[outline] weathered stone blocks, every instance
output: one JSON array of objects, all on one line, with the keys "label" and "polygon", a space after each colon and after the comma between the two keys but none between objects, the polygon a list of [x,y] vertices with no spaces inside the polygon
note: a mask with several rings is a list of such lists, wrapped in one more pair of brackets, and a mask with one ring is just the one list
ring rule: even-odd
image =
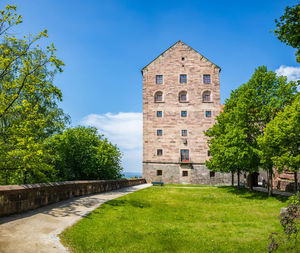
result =
[{"label": "weathered stone blocks", "polygon": [[[220,91],[219,76],[220,68],[202,55],[181,41],[180,40],[149,64],[142,70],[143,78],[143,176],[148,181],[163,181],[167,183],[223,184],[229,184],[231,175],[216,173],[213,175],[208,171],[204,165],[206,160],[209,159],[207,142],[208,138],[204,135],[204,131],[208,130],[214,123],[221,110],[220,101]],[[181,162],[180,157],[180,152],[183,148],[189,150],[189,160],[186,164]],[[162,100],[159,104],[155,102],[154,97],[157,92],[162,92]],[[187,99],[184,103],[179,101],[179,95],[182,91],[187,93]],[[187,78],[187,83],[180,83],[180,75],[185,74]],[[204,83],[203,75],[210,75],[211,83]],[[156,84],[156,75],[162,75],[162,83]],[[187,117],[181,117],[181,111],[187,111]],[[163,130],[162,136],[157,136],[157,129]],[[181,130],[187,130],[187,136],[181,136]],[[163,155],[157,155],[157,149],[163,149]],[[209,102],[204,95],[209,91],[210,97]],[[157,117],[156,111],[162,111],[162,117]],[[159,177],[156,170],[162,170],[163,174]],[[206,116],[206,111],[210,111],[211,118]]]}]

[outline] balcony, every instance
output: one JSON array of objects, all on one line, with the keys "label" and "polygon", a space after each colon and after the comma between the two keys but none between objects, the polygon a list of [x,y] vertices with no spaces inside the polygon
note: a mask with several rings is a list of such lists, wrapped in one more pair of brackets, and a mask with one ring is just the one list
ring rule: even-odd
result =
[{"label": "balcony", "polygon": [[191,157],[180,157],[179,159],[179,163],[188,164],[192,163]]}]

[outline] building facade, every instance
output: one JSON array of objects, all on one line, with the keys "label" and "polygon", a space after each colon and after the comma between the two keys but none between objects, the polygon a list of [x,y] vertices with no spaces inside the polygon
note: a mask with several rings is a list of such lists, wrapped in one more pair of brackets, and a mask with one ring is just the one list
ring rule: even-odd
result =
[{"label": "building facade", "polygon": [[204,134],[214,123],[221,110],[220,99],[220,85],[219,74],[221,69],[198,52],[183,42],[178,41],[142,69],[143,81],[143,176],[148,182],[159,181],[170,183],[214,184],[231,184],[231,174],[212,172],[205,167],[205,162],[210,156],[207,144],[207,138]]}]

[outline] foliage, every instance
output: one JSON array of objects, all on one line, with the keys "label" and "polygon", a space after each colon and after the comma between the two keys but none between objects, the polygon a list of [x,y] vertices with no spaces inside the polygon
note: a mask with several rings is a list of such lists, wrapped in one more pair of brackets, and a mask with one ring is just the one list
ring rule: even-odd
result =
[{"label": "foliage", "polygon": [[68,117],[57,107],[57,102],[61,101],[62,96],[61,92],[53,83],[53,78],[57,72],[62,72],[62,66],[65,64],[55,56],[56,49],[53,44],[42,50],[36,43],[43,38],[47,38],[47,30],[43,31],[36,36],[31,35],[18,39],[14,36],[7,33],[14,26],[20,24],[22,20],[21,16],[16,14],[16,6],[7,5],[4,10],[0,12],[0,35],[2,40],[0,44],[0,184],[17,183],[48,182],[50,179],[47,175],[53,171],[53,167],[47,163],[49,155],[44,147],[44,140],[55,133],[60,132],[68,121]]},{"label": "foliage", "polygon": [[52,162],[57,171],[56,177],[60,180],[79,180],[114,179],[121,178],[121,171],[122,169],[120,165],[121,154],[118,148],[102,136],[98,134],[96,128],[79,126],[80,127],[70,128],[64,131],[63,133],[55,135],[48,140],[47,147],[53,158]]},{"label": "foliage", "polygon": [[297,191],[297,174],[300,164],[300,94],[298,94],[294,101],[292,105],[287,105],[285,109],[281,112],[279,112],[275,118],[269,122],[265,129],[264,135],[260,136],[258,142],[266,160],[271,162],[278,168],[280,172],[283,170],[292,170],[295,174],[295,191]]},{"label": "foliage", "polygon": [[297,49],[296,54],[296,60],[300,63],[300,4],[291,7],[287,6],[285,10],[285,12],[283,16],[282,15],[278,21],[276,18],[275,22],[277,27],[274,31],[275,34],[279,40],[296,49]]},{"label": "foliage", "polygon": [[71,227],[65,230],[60,236],[68,248],[75,252],[169,252],[244,252],[267,252],[266,245],[269,234],[276,229],[281,229],[278,220],[278,212],[286,199],[267,198],[263,193],[253,193],[231,187],[218,187],[214,188],[202,187],[193,187],[187,188],[178,186],[176,187],[150,187],[105,203]]},{"label": "foliage", "polygon": [[283,233],[273,233],[269,236],[271,241],[268,247],[269,251],[270,252],[278,250],[280,248],[285,248],[287,252],[299,252],[298,234],[300,231],[300,195],[296,194],[290,198],[288,207],[287,207],[285,212],[282,215],[280,219],[280,223],[283,229]]},{"label": "foliage", "polygon": [[269,71],[264,65],[256,69],[253,75],[248,82],[232,92],[230,98],[226,100],[224,110],[217,119],[217,122],[206,135],[211,137],[208,142],[212,157],[206,164],[210,169],[225,172],[240,170],[252,173],[256,171],[261,166],[267,170],[272,170],[272,160],[260,150],[257,141],[258,137],[261,136],[266,126],[275,116],[279,111],[283,110],[284,107],[292,102],[297,92],[297,84],[294,82],[287,82],[287,78],[282,76],[278,77],[275,72]]},{"label": "foliage", "polygon": [[264,135],[260,137],[259,142],[261,147],[264,151],[272,160],[278,168],[284,169],[288,168],[296,172],[299,168],[300,162],[300,95],[299,93],[292,105],[287,105],[285,109],[276,116],[266,127]]},{"label": "foliage", "polygon": [[247,171],[251,166],[251,156],[252,152],[251,147],[247,142],[247,137],[244,130],[242,128],[238,128],[234,123],[233,118],[233,110],[230,110],[228,106],[220,115],[217,119],[217,123],[207,132],[205,134],[210,137],[211,137],[208,142],[210,151],[212,158],[206,162],[208,169],[215,171],[228,172]]}]

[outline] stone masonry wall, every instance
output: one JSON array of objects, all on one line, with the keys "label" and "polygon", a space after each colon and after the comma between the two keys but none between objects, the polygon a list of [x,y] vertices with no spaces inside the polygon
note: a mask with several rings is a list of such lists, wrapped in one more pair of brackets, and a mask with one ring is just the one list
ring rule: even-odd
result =
[{"label": "stone masonry wall", "polygon": [[[279,172],[275,169],[274,170],[273,188],[276,189],[280,189],[278,190],[293,192],[294,190],[295,181],[294,178],[294,172],[286,171],[281,172],[283,173],[277,173]],[[300,173],[298,173],[298,190],[300,187],[300,182],[299,184],[300,177]]]},{"label": "stone masonry wall", "polygon": [[[179,172],[178,162],[180,164],[180,149],[189,149],[190,163],[195,164],[204,164],[207,159],[209,159],[208,153],[207,138],[203,133],[214,124],[216,116],[220,114],[220,93],[219,76],[220,68],[201,55],[183,42],[179,41],[167,50],[142,70],[143,77],[143,177],[149,178],[150,176],[154,179],[156,175],[152,169],[152,163],[157,163],[164,167],[165,173],[163,177],[165,181],[175,181],[188,183],[205,181],[195,178],[204,174],[198,171],[194,173],[192,169],[188,177],[183,178]],[[163,92],[163,101],[155,104],[154,97],[156,92]],[[187,102],[179,102],[178,96],[181,91],[187,92]],[[203,101],[202,96],[205,91],[211,91],[211,101],[207,102]],[[206,85],[203,81],[203,74],[210,74],[211,78],[211,83]],[[179,83],[180,74],[187,74],[187,83]],[[156,75],[163,75],[163,84],[156,84]],[[187,130],[188,133],[186,137],[181,137],[181,130]],[[163,155],[157,156],[157,149],[163,149]],[[181,117],[181,111],[187,111],[187,117]],[[162,136],[157,136],[157,129],[163,130]],[[157,117],[156,112],[162,110],[162,117]],[[211,116],[209,119],[205,114],[206,111],[211,111]]]},{"label": "stone masonry wall", "polygon": [[135,179],[127,180],[124,179],[120,180],[106,180],[84,181],[75,181],[43,184],[21,185],[14,185],[0,186],[0,216],[4,216],[25,211],[61,201],[74,197],[97,193],[104,192],[141,184],[146,183],[145,179]]},{"label": "stone masonry wall", "polygon": [[[143,176],[147,182],[163,182],[169,184],[191,184],[214,185],[231,185],[232,178],[230,173],[223,173],[217,172],[211,175],[209,170],[207,169],[205,165],[196,165],[190,166],[192,165],[171,164],[152,163],[143,163]],[[162,176],[157,176],[157,170],[162,170]],[[188,171],[188,176],[182,176],[183,171]],[[237,178],[236,174],[234,177],[235,183],[236,183]]]}]

